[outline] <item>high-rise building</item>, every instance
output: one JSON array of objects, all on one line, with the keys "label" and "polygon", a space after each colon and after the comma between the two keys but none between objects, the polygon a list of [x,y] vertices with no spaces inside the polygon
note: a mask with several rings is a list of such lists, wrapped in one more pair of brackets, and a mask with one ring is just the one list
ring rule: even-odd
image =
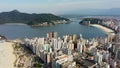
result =
[{"label": "high-rise building", "polygon": [[54,50],[57,50],[58,43],[57,39],[53,39],[53,44]]},{"label": "high-rise building", "polygon": [[35,55],[36,53],[36,45],[35,44],[32,46],[32,50]]},{"label": "high-rise building", "polygon": [[120,47],[120,26],[119,24],[117,31],[116,37],[115,38],[117,45],[119,45]]},{"label": "high-rise building", "polygon": [[80,43],[78,43],[77,46],[77,47],[78,50],[81,54],[83,50],[83,45]]},{"label": "high-rise building", "polygon": [[52,52],[52,48],[50,46],[49,51],[51,54]]},{"label": "high-rise building", "polygon": [[120,49],[117,49],[116,56],[116,58],[119,62],[120,60]]},{"label": "high-rise building", "polygon": [[58,48],[59,50],[62,46],[63,41],[62,40],[58,40],[57,50]]},{"label": "high-rise building", "polygon": [[87,50],[86,46],[84,44],[83,46],[83,52],[86,52]]},{"label": "high-rise building", "polygon": [[40,56],[40,45],[36,45],[36,55],[39,56]]},{"label": "high-rise building", "polygon": [[52,33],[50,32],[47,33],[47,38],[52,38]]},{"label": "high-rise building", "polygon": [[72,54],[71,52],[73,51],[69,49],[68,50],[68,56]]},{"label": "high-rise building", "polygon": [[65,35],[64,37],[63,35],[64,41],[65,42],[67,42],[69,37],[69,35]]},{"label": "high-rise building", "polygon": [[44,51],[44,58],[43,56],[44,60],[43,58],[44,63],[47,63],[47,53],[48,52]]},{"label": "high-rise building", "polygon": [[54,38],[58,38],[58,33],[56,32],[54,32],[53,35]]},{"label": "high-rise building", "polygon": [[48,53],[47,56],[47,64],[51,63],[50,62],[50,53]]},{"label": "high-rise building", "polygon": [[80,40],[84,39],[82,38],[82,34],[80,34]]},{"label": "high-rise building", "polygon": [[120,68],[118,64],[118,67],[116,67],[116,61],[112,59],[110,61],[111,68]]},{"label": "high-rise building", "polygon": [[[115,39],[115,47],[116,59],[119,64],[120,64],[120,26],[119,24],[117,31],[117,33]],[[120,65],[119,66],[120,68]]]},{"label": "high-rise building", "polygon": [[73,34],[73,42],[75,42],[77,38],[76,34]]},{"label": "high-rise building", "polygon": [[47,51],[48,53],[49,48],[49,44],[44,44],[43,46],[45,51]]},{"label": "high-rise building", "polygon": [[109,55],[110,55],[108,51],[107,52],[103,52],[103,59],[106,61],[110,60],[109,59]]},{"label": "high-rise building", "polygon": [[68,49],[73,50],[74,50],[74,44],[72,43],[68,43],[67,47],[68,45]]},{"label": "high-rise building", "polygon": [[94,59],[97,63],[98,62],[99,65],[103,64],[102,63],[103,57],[104,56],[97,51],[95,55],[94,54]]},{"label": "high-rise building", "polygon": [[47,33],[47,38],[50,38],[50,33]]}]

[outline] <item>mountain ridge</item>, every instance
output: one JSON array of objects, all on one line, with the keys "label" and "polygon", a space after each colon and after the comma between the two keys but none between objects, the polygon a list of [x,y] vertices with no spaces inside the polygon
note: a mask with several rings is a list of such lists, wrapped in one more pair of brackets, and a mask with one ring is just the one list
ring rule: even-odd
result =
[{"label": "mountain ridge", "polygon": [[61,21],[62,20],[69,21],[69,19],[54,15],[55,14],[48,13],[44,13],[40,14],[32,13],[33,14],[19,12],[18,10],[13,10],[9,12],[1,12],[0,15],[0,24],[9,23],[22,23],[30,25],[43,24],[41,23],[47,22],[49,25],[49,23],[53,24],[53,21]]}]

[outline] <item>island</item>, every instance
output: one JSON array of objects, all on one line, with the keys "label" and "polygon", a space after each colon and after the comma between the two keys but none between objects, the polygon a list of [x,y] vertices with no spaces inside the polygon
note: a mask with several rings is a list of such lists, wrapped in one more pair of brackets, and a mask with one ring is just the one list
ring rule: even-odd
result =
[{"label": "island", "polygon": [[18,11],[18,10],[14,10],[9,12],[4,12],[0,13],[0,24],[11,23],[22,23],[32,26],[49,26],[59,24],[68,23],[71,21],[69,19],[54,15],[55,14],[45,13],[40,14],[32,13],[33,14],[27,13],[23,13]]}]

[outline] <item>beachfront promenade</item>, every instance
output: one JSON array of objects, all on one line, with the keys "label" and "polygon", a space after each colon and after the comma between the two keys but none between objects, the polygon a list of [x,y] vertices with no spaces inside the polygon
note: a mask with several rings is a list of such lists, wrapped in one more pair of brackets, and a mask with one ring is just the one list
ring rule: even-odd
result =
[{"label": "beachfront promenade", "polygon": [[7,42],[4,42],[0,43],[0,68],[15,68],[14,65],[14,63],[16,59],[15,54],[14,56],[13,51],[14,51],[12,45],[14,43]]}]

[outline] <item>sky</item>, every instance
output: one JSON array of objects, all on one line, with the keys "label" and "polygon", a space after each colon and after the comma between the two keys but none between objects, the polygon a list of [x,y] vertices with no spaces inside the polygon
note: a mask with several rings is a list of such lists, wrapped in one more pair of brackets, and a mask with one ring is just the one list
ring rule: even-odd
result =
[{"label": "sky", "polygon": [[67,11],[69,11],[81,9],[107,9],[116,8],[120,8],[120,0],[0,0],[0,12],[6,11],[10,11],[16,9],[22,12],[35,13],[50,13],[61,14]]}]

